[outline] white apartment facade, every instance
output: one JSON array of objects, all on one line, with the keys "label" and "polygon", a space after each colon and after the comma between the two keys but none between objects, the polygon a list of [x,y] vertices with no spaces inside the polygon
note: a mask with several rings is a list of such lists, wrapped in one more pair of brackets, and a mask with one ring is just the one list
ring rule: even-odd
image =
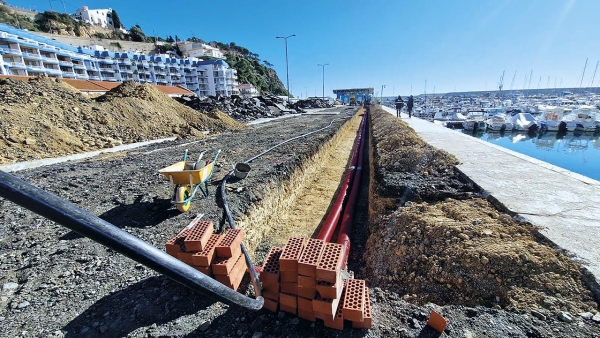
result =
[{"label": "white apartment facade", "polygon": [[220,59],[225,59],[223,52],[219,49],[206,44],[202,43],[187,41],[181,41],[177,43],[177,45],[184,56],[201,58],[207,56]]},{"label": "white apartment facade", "polygon": [[203,60],[193,57],[179,58],[172,55],[148,55],[130,52],[126,53],[108,51],[99,46],[94,49],[70,46],[0,23],[0,74],[7,75],[33,76],[43,74],[53,77],[118,82],[133,80],[139,83],[150,83],[159,85],[178,86],[191,90],[200,96],[219,95],[229,96],[238,93],[237,72],[223,60]]}]

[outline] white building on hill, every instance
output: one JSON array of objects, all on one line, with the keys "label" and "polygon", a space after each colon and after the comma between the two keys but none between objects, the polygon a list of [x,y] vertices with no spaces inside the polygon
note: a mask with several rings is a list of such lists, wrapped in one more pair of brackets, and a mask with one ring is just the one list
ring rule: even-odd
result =
[{"label": "white building on hill", "polygon": [[225,58],[221,50],[206,44],[202,43],[187,41],[181,41],[176,44],[180,47],[179,48],[184,55],[188,57],[196,57],[200,58],[208,56],[221,59]]},{"label": "white building on hill", "polygon": [[112,8],[104,9],[90,9],[86,6],[82,6],[81,8],[77,9],[76,13],[71,15],[75,19],[89,23],[95,26],[98,26],[104,28],[113,28],[112,13]]}]

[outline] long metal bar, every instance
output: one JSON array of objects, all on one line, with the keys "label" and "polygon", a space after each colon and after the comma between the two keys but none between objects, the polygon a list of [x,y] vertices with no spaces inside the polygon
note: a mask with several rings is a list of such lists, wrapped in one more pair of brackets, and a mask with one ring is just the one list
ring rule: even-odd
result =
[{"label": "long metal bar", "polygon": [[229,288],[140,239],[56,196],[34,186],[12,175],[0,170],[0,196],[5,198],[51,220],[116,251],[200,293],[227,304],[240,306],[249,310],[258,310],[262,308],[264,300],[261,296],[254,299],[245,296]]}]

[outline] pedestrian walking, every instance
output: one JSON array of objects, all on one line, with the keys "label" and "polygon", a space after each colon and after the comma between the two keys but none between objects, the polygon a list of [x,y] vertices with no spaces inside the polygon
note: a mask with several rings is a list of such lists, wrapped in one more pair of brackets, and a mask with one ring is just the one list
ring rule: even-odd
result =
[{"label": "pedestrian walking", "polygon": [[397,117],[401,117],[401,111],[404,106],[404,101],[401,97],[400,94],[395,100],[395,104]]},{"label": "pedestrian walking", "polygon": [[414,106],[414,100],[412,95],[410,95],[410,96],[407,103],[407,107],[409,118],[411,118],[413,106]]}]

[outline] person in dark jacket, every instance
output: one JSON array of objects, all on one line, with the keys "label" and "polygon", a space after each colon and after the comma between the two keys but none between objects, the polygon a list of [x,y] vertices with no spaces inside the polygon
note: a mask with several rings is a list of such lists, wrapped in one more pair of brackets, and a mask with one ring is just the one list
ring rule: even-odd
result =
[{"label": "person in dark jacket", "polygon": [[401,110],[404,106],[404,101],[401,97],[400,94],[395,101],[395,104],[397,117],[401,117]]},{"label": "person in dark jacket", "polygon": [[407,108],[409,116],[411,119],[412,111],[414,104],[413,96],[411,94],[410,96],[407,103]]}]

